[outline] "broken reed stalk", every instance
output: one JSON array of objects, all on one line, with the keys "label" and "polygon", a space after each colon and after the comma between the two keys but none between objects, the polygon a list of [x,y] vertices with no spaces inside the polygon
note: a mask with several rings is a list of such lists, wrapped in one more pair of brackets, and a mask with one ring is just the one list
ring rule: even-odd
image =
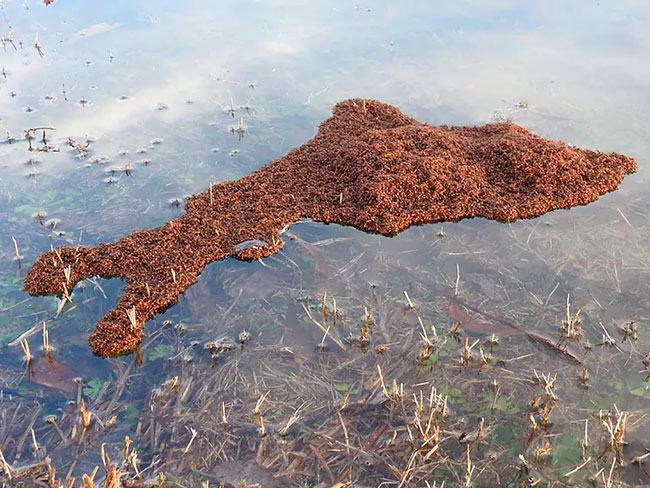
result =
[{"label": "broken reed stalk", "polygon": [[420,364],[424,364],[423,362],[427,360],[431,355],[434,349],[434,344],[437,339],[437,333],[434,325],[431,326],[433,337],[432,341],[429,339],[428,334],[425,327],[423,322],[420,316],[418,314],[417,318],[420,325],[422,331],[420,334],[421,339],[424,341],[424,346],[420,351],[419,358]]},{"label": "broken reed stalk", "polygon": [[381,390],[386,399],[391,399],[391,397],[386,387],[381,369],[380,365],[377,365],[378,374],[379,374]]},{"label": "broken reed stalk", "polygon": [[573,315],[570,312],[570,294],[567,294],[566,304],[565,311],[565,317],[562,323],[561,329],[564,337],[569,340],[573,340],[578,339],[581,335],[581,323],[579,317],[582,309],[578,309]]},{"label": "broken reed stalk", "polygon": [[37,452],[40,450],[40,447],[37,441],[35,433],[33,428],[30,428],[30,432],[31,436],[32,444],[34,451]]},{"label": "broken reed stalk", "polygon": [[120,480],[121,474],[117,467],[112,463],[108,454],[105,450],[103,443],[100,448],[100,457],[101,457],[105,472],[104,488],[119,488],[120,484]]},{"label": "broken reed stalk", "polygon": [[410,309],[414,309],[415,307],[414,303],[411,300],[407,292],[404,290],[403,292],[405,297],[407,301],[408,308]]},{"label": "broken reed stalk", "polygon": [[439,487],[438,487],[437,482],[434,481],[433,484],[430,484],[429,481],[425,480],[426,487],[428,488],[445,488],[445,482],[444,479]]},{"label": "broken reed stalk", "polygon": [[474,472],[475,468],[471,461],[470,454],[470,448],[469,443],[466,447],[466,452],[467,466],[465,472],[464,484],[464,488],[472,488],[472,476]]},{"label": "broken reed stalk", "polygon": [[83,429],[83,434],[87,431],[90,425],[91,417],[91,412],[85,408],[85,404],[83,398],[79,401],[79,408],[80,418]]},{"label": "broken reed stalk", "polygon": [[348,431],[343,418],[341,414],[340,410],[337,410],[338,417],[344,433],[345,445],[347,454],[350,455],[350,443],[349,438]]},{"label": "broken reed stalk", "polygon": [[527,446],[530,446],[535,437],[537,432],[538,426],[537,422],[533,413],[529,413],[529,418],[531,425],[531,429],[527,442]]},{"label": "broken reed stalk", "polygon": [[602,424],[609,434],[609,443],[608,447],[614,454],[615,459],[619,464],[623,464],[622,454],[627,423],[629,415],[629,411],[620,411],[615,404],[614,407],[616,414],[616,421],[614,424],[612,417],[611,412],[608,412],[604,419],[601,420]]},{"label": "broken reed stalk", "polygon": [[563,476],[568,477],[577,472],[589,463],[592,459],[593,458],[589,457],[582,463],[572,470],[568,472]]},{"label": "broken reed stalk", "polygon": [[321,299],[321,307],[320,307],[322,319],[324,324],[327,320],[328,313],[327,312],[327,308],[326,301],[327,293],[326,291]]},{"label": "broken reed stalk", "polygon": [[13,240],[15,256],[14,259],[19,262],[22,260],[23,256],[20,255],[17,242],[14,236],[11,236],[12,242]]},{"label": "broken reed stalk", "polygon": [[49,344],[49,335],[46,321],[43,321],[42,326],[42,334],[43,350],[46,355],[49,355],[51,352],[51,348]]},{"label": "broken reed stalk", "polygon": [[470,346],[469,343],[469,337],[465,335],[463,346],[461,353],[460,363],[462,367],[467,367],[471,363],[472,359],[472,350],[480,341],[480,339],[476,339]]},{"label": "broken reed stalk", "polygon": [[327,337],[331,328],[331,326],[328,326],[324,333],[322,338],[319,344],[318,348],[321,350],[324,348],[324,344]]},{"label": "broken reed stalk", "polygon": [[278,433],[282,436],[286,435],[290,427],[296,422],[300,419],[300,417],[297,413],[297,410],[288,420],[284,427]]},{"label": "broken reed stalk", "polygon": [[5,458],[2,450],[0,448],[0,466],[2,469],[2,471],[6,477],[9,482],[11,483],[14,475],[15,473],[14,469],[9,465]]},{"label": "broken reed stalk", "polygon": [[222,402],[221,415],[221,421],[225,435],[227,435],[227,430],[228,422],[225,404],[225,402]]},{"label": "broken reed stalk", "polygon": [[253,413],[258,425],[258,433],[259,437],[264,437],[266,434],[263,417],[261,413],[261,407],[264,402],[269,394],[270,390],[261,395],[257,401],[254,410],[253,408]]},{"label": "broken reed stalk", "polygon": [[24,358],[25,362],[29,365],[33,357],[30,350],[29,344],[25,338],[21,340],[20,344],[24,354]]},{"label": "broken reed stalk", "polygon": [[641,464],[645,459],[650,457],[650,452],[645,453],[647,454],[640,455],[633,458],[632,461],[636,464]]},{"label": "broken reed stalk", "polygon": [[554,392],[553,388],[555,383],[557,379],[557,374],[551,376],[551,373],[545,373],[539,374],[534,368],[533,372],[538,383],[542,385],[547,396],[552,400],[557,401],[557,397]]},{"label": "broken reed stalk", "polygon": [[496,404],[498,396],[500,390],[500,386],[496,378],[493,378],[493,379],[491,383],[491,387],[493,394],[493,396],[491,405],[491,409],[493,412],[496,408]]},{"label": "broken reed stalk", "polygon": [[191,435],[190,439],[188,443],[183,451],[183,454],[187,454],[189,451],[197,435],[197,431],[193,428],[189,428]]},{"label": "broken reed stalk", "polygon": [[46,422],[52,425],[60,439],[63,444],[66,444],[68,439],[67,437],[57,423],[54,415],[50,415],[46,417]]},{"label": "broken reed stalk", "polygon": [[370,330],[373,324],[373,321],[372,316],[367,307],[364,306],[363,328],[367,330]]}]

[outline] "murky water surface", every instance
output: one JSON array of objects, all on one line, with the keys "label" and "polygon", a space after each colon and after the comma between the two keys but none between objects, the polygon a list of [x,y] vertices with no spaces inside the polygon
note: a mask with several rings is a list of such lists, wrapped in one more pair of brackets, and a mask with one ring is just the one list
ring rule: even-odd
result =
[{"label": "murky water surface", "polygon": [[[300,2],[273,0],[250,2],[109,2],[0,0],[0,225],[0,449],[8,463],[3,480],[47,480],[46,458],[59,477],[81,477],[99,466],[94,483],[103,484],[102,446],[125,480],[139,478],[148,486],[189,486],[252,483],[270,486],[441,486],[565,486],[638,486],[650,484],[650,412],[649,355],[650,194],[648,190],[650,105],[650,7],[640,2],[444,2]],[[115,303],[122,284],[99,278],[85,281],[61,309],[57,297],[30,297],[20,289],[23,276],[38,254],[53,245],[93,244],[115,239],[137,228],[155,226],[182,212],[185,197],[219,181],[238,178],[309,139],[337,100],[359,96],[395,103],[408,115],[433,124],[476,124],[509,119],[542,135],[572,144],[637,156],[640,171],[626,178],[620,189],[589,205],[507,225],[478,219],[412,228],[394,238],[368,235],[349,228],[305,222],[294,225],[284,237],[283,251],[260,262],[225,261],[211,264],[177,304],[148,323],[140,355],[105,360],[93,357],[85,341],[93,323]],[[42,324],[46,322],[52,353],[48,359],[42,350]],[[33,360],[26,366],[19,338],[25,338]],[[84,427],[79,399],[92,414]]]}]

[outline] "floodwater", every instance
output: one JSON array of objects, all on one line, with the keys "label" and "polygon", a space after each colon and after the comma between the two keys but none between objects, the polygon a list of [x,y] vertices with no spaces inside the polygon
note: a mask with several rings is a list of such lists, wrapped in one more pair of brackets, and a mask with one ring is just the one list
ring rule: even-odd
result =
[{"label": "floodwater", "polygon": [[[140,479],[146,486],[254,485],[275,486],[501,486],[640,486],[650,484],[650,370],[650,304],[650,193],[648,189],[650,106],[650,7],[640,1],[525,4],[517,1],[391,2],[306,2],[271,0],[248,2],[109,2],[0,0],[0,396],[0,449],[8,465],[0,464],[2,481],[48,486],[47,463],[56,469],[56,478],[81,477],[99,466],[93,482],[102,487],[106,476],[101,447],[126,480]],[[585,206],[505,225],[480,219],[412,228],[393,238],[365,234],[350,228],[302,221],[289,229],[282,251],[260,262],[225,261],[211,264],[178,303],[148,323],[140,354],[107,360],[93,357],[85,341],[93,323],[114,305],[122,284],[99,278],[82,282],[62,309],[56,297],[29,297],[21,288],[22,277],[39,253],[57,245],[88,245],[113,240],[138,228],[155,226],[181,213],[185,196],[205,189],[209,183],[238,178],[309,139],[336,101],[352,97],[376,98],[399,106],[406,114],[433,124],[478,124],[509,119],[541,135],[575,145],[636,156],[639,167],[618,189]],[[579,337],[566,339],[567,306],[570,323],[576,314]],[[42,347],[42,322],[46,323],[52,352],[48,361]],[[27,365],[17,338],[25,334],[33,359]],[[86,428],[79,412],[80,398],[91,415]],[[513,324],[539,339],[512,329]]]}]

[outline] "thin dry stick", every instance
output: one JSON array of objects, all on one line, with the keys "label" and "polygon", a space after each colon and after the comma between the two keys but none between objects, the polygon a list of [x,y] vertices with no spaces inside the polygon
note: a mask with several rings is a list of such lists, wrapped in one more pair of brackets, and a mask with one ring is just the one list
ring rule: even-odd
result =
[{"label": "thin dry stick", "polygon": [[406,482],[410,473],[411,472],[413,463],[417,454],[417,451],[413,451],[406,466],[401,475],[400,479],[398,483],[397,488],[402,488]]},{"label": "thin dry stick", "polygon": [[648,453],[634,457],[632,460],[633,463],[639,464],[646,458],[650,457],[650,452],[648,452]]},{"label": "thin dry stick", "polygon": [[319,349],[321,349],[322,350],[324,346],[324,343],[328,335],[331,328],[331,326],[328,326],[324,333],[324,334],[319,344]]},{"label": "thin dry stick", "polygon": [[[24,340],[35,334],[42,329],[43,325],[39,321],[39,323],[35,325],[23,333],[15,339],[7,344],[8,346],[13,347],[19,345]],[[50,319],[44,321],[44,323],[48,323],[52,320]]]},{"label": "thin dry stick", "polygon": [[49,336],[47,326],[47,322],[43,320],[42,327],[43,349],[44,353],[46,354],[50,354],[51,350],[49,343]]},{"label": "thin dry stick", "polygon": [[465,478],[464,487],[467,488],[471,488],[471,483],[472,475],[475,469],[475,467],[472,463],[470,457],[470,447],[471,446],[467,445],[467,466],[465,474]]},{"label": "thin dry stick", "polygon": [[288,430],[293,424],[299,420],[300,416],[299,416],[296,411],[289,419],[286,424],[279,432],[280,435],[285,435],[289,431]]},{"label": "thin dry stick", "polygon": [[33,447],[36,452],[40,450],[40,447],[37,441],[35,433],[32,427],[30,430],[30,431],[32,442]]},{"label": "thin dry stick", "polygon": [[379,374],[380,379],[381,389],[383,394],[387,399],[391,398],[386,387],[380,366],[381,365],[377,365],[377,369]]},{"label": "thin dry stick", "polygon": [[23,258],[22,257],[19,253],[19,251],[16,239],[12,236],[11,238],[12,238],[14,246],[15,254],[15,258],[18,262],[19,261]]},{"label": "thin dry stick", "polygon": [[0,466],[8,481],[11,483],[12,481],[13,476],[15,473],[14,469],[8,464],[6,460],[2,451],[1,449],[0,451]]},{"label": "thin dry stick", "polygon": [[194,440],[197,435],[197,431],[193,428],[189,428],[189,429],[191,433],[191,437],[188,443],[183,452],[183,454],[187,454]]},{"label": "thin dry stick", "polygon": [[23,339],[20,343],[21,346],[24,353],[25,359],[25,360],[28,364],[29,362],[32,358],[32,357],[30,349],[29,344],[26,339]]},{"label": "thin dry stick", "polygon": [[632,224],[630,222],[623,213],[620,208],[618,208],[616,209],[621,216],[630,228],[633,228]]},{"label": "thin dry stick", "polygon": [[350,453],[350,446],[348,432],[347,428],[343,419],[340,412],[341,411],[337,411],[338,416],[344,433],[344,437],[346,442],[346,449],[348,456]]},{"label": "thin dry stick", "polygon": [[590,462],[592,458],[590,456],[588,459],[578,466],[569,472],[564,475],[567,476],[567,477],[575,473],[581,469],[585,466]]},{"label": "thin dry stick", "polygon": [[414,303],[411,300],[409,296],[405,290],[404,292],[403,292],[407,301],[408,306],[410,309],[414,309],[415,307]]},{"label": "thin dry stick", "polygon": [[222,424],[224,431],[225,432],[226,432],[228,423],[226,410],[225,403],[226,402],[222,402]]}]

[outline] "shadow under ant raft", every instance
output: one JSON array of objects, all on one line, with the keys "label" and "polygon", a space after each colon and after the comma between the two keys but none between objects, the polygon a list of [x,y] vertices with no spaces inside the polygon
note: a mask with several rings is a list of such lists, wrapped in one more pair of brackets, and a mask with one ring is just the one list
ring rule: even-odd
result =
[{"label": "shadow under ant raft", "polygon": [[138,230],[116,241],[92,246],[62,247],[41,253],[27,274],[23,288],[32,295],[56,294],[67,299],[76,283],[91,276],[124,279],[125,286],[116,306],[97,322],[88,340],[95,354],[107,357],[132,352],[142,339],[145,322],[174,303],[208,263],[233,256],[244,261],[272,255],[282,247],[281,230],[301,218],[352,226],[367,232],[395,235],[412,225],[477,217],[505,221],[538,216],[550,210],[586,204],[617,187],[625,174],[636,171],[636,159],[619,154],[580,149],[540,137],[509,121],[472,127],[431,126],[408,117],[397,108],[375,100],[353,99],[338,103],[311,140],[239,180],[210,185],[210,189],[190,197],[184,214],[152,229]]}]

